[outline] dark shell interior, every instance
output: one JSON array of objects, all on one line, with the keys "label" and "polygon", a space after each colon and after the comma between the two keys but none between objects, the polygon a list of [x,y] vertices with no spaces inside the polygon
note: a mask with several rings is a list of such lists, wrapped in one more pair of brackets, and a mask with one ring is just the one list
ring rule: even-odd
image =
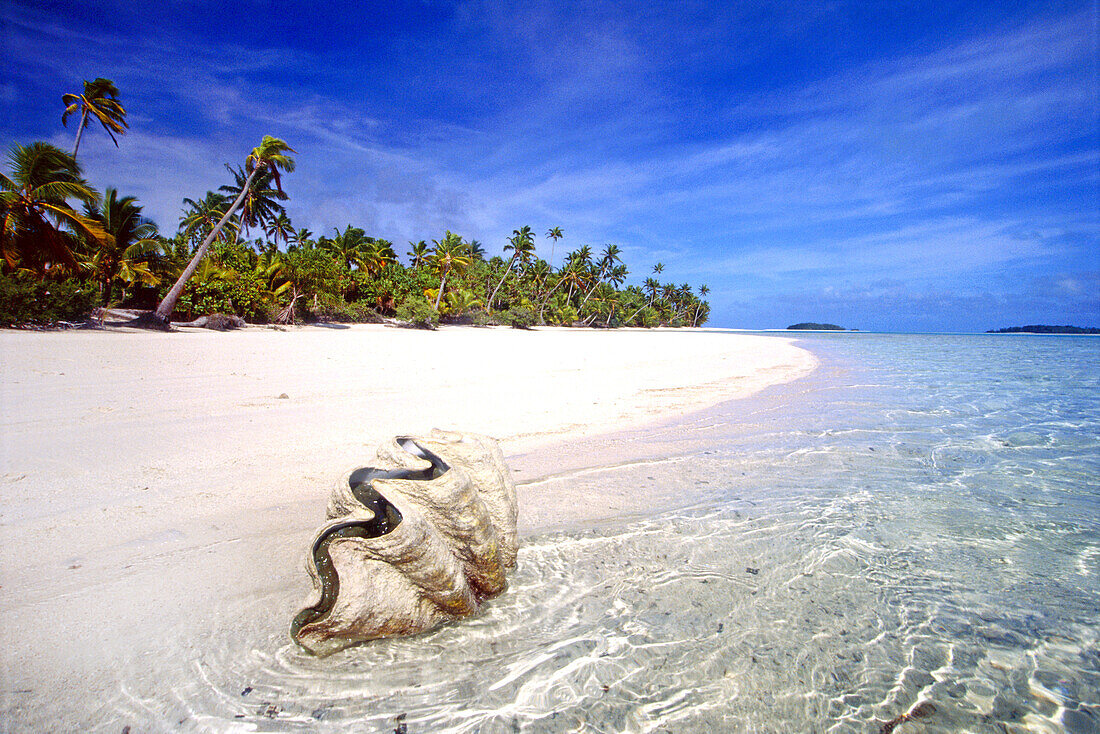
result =
[{"label": "dark shell interior", "polygon": [[305,626],[323,619],[331,610],[339,593],[339,576],[332,562],[328,547],[333,540],[346,537],[376,538],[391,532],[400,524],[402,518],[398,509],[373,487],[373,479],[432,480],[444,474],[450,468],[440,457],[408,438],[398,439],[399,445],[409,453],[429,461],[432,467],[424,470],[384,469],[373,467],[361,467],[349,475],[349,487],[357,500],[375,515],[371,520],[356,520],[338,524],[330,528],[315,541],[312,551],[313,560],[321,580],[321,600],[315,605],[304,609],[296,615],[291,626],[291,635],[295,640]]}]

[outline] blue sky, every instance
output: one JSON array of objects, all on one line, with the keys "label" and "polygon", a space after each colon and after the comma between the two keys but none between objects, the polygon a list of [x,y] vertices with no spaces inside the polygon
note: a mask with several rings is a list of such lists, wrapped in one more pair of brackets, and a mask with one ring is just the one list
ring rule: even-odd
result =
[{"label": "blue sky", "polygon": [[[137,196],[165,232],[174,232],[184,197],[196,198],[226,182],[225,162],[239,163],[265,133],[281,137],[297,149],[298,170],[286,178],[291,220],[319,234],[352,223],[399,245],[456,230],[498,254],[514,227],[563,228],[553,259],[583,244],[617,243],[637,283],[660,261],[663,281],[711,286],[712,325],[764,329],[815,319],[868,330],[967,331],[1027,323],[1100,324],[1100,11],[1097,4],[1051,2],[523,3],[423,1],[330,5],[262,1],[234,3],[8,2],[0,5],[0,144],[46,139],[69,149],[74,131],[60,126],[61,96],[98,75],[113,79],[121,90],[132,128],[116,149],[100,128],[88,131],[79,152],[89,180]],[[550,241],[538,239],[540,255],[550,256]]]}]

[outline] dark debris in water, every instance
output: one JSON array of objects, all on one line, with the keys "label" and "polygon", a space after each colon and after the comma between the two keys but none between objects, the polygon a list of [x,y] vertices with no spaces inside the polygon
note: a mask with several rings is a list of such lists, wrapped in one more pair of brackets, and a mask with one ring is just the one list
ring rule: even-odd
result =
[{"label": "dark debris in water", "polygon": [[408,730],[405,721],[407,714],[405,713],[400,713],[395,719],[397,726],[394,730],[394,734],[407,734]]},{"label": "dark debris in water", "polygon": [[242,691],[240,695],[242,696],[246,696],[254,690],[252,686],[246,686]]},{"label": "dark debris in water", "polygon": [[917,705],[905,714],[899,716],[884,724],[880,730],[880,734],[891,734],[897,726],[905,722],[917,720],[928,717],[936,712],[936,707],[930,702],[926,701]]},{"label": "dark debris in water", "polygon": [[746,572],[752,575],[758,575],[760,570],[759,568],[750,567],[746,567]]}]

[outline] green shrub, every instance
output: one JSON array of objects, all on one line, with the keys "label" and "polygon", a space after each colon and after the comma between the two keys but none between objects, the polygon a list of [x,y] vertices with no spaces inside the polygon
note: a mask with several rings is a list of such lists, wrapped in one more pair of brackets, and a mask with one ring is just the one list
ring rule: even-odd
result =
[{"label": "green shrub", "polygon": [[501,314],[501,318],[503,322],[517,329],[529,329],[535,325],[537,320],[537,313],[530,306],[517,305],[506,311]]},{"label": "green shrub", "polygon": [[327,296],[318,298],[318,304],[305,309],[312,320],[324,322],[351,323],[379,323],[381,318],[368,302],[362,301],[347,303],[340,299]]},{"label": "green shrub", "polygon": [[468,314],[467,317],[470,324],[476,326],[488,326],[497,323],[492,315],[482,310],[477,310]]},{"label": "green shrub", "polygon": [[362,301],[352,302],[346,305],[346,312],[348,316],[348,321],[352,323],[382,323],[382,318],[370,303]]},{"label": "green shrub", "polygon": [[433,329],[438,325],[439,314],[426,299],[413,298],[401,304],[396,310],[396,318],[418,328]]},{"label": "green shrub", "polygon": [[239,272],[225,269],[215,277],[209,277],[201,281],[189,283],[175,308],[175,314],[187,316],[175,320],[189,320],[205,315],[220,313],[237,315],[252,323],[267,323],[273,319],[273,305],[258,274],[252,271]]},{"label": "green shrub", "polygon": [[73,279],[62,281],[45,281],[25,280],[0,274],[0,325],[8,326],[23,325],[48,325],[63,321],[80,321],[87,317],[98,302],[98,291],[93,285]]}]

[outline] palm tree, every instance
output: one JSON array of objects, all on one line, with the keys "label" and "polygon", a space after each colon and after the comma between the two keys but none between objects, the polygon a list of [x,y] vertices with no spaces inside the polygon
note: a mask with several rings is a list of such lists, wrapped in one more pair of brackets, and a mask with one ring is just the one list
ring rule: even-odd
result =
[{"label": "palm tree", "polygon": [[471,259],[475,261],[483,261],[485,253],[483,246],[478,240],[474,239],[467,242]]},{"label": "palm tree", "polygon": [[559,276],[558,282],[547,292],[540,306],[537,319],[542,322],[544,311],[555,291],[564,284],[570,284],[570,299],[573,290],[577,285],[584,282],[580,272],[586,257],[590,258],[590,248],[586,246],[579,250],[569,254]]},{"label": "palm tree", "polygon": [[607,322],[610,322],[615,310],[617,292],[612,286],[605,282],[598,282],[591,292],[594,296],[593,303],[593,313],[584,321],[585,325],[590,325],[596,321],[603,313],[602,309],[606,308],[608,313]]},{"label": "palm tree", "polygon": [[[705,302],[701,300],[697,302],[697,303],[692,323],[693,328],[697,325],[700,310]],[[701,299],[704,298],[709,294],[710,289],[706,284],[702,284],[699,289]]]},{"label": "palm tree", "polygon": [[533,236],[530,226],[525,226],[520,229],[513,230],[513,236],[508,240],[509,244],[504,247],[505,252],[512,250],[512,255],[498,284],[487,301],[486,310],[491,311],[496,295],[513,266],[517,258],[522,258],[525,262],[534,251]]},{"label": "palm tree", "polygon": [[348,224],[343,232],[335,228],[336,236],[331,239],[327,239],[321,244],[321,248],[329,252],[350,270],[361,259],[365,246],[372,240],[366,236],[366,231]]},{"label": "palm tree", "polygon": [[296,231],[293,236],[296,247],[305,247],[307,244],[312,246],[312,239],[313,233],[307,228],[301,228]]},{"label": "palm tree", "polygon": [[115,281],[119,280],[126,284],[137,282],[146,285],[155,285],[157,281],[144,258],[159,248],[156,225],[142,214],[142,208],[133,196],[119,197],[115,188],[107,188],[99,207],[86,203],[85,210],[87,217],[99,221],[110,238],[93,253],[90,263],[93,277],[99,282],[104,304],[109,305],[112,300]]},{"label": "palm tree", "polygon": [[291,284],[284,276],[283,271],[285,255],[278,251],[267,251],[260,254],[253,265],[253,272],[262,285],[261,294],[270,305],[274,305],[280,296],[290,288]]},{"label": "palm tree", "polygon": [[0,249],[6,269],[22,267],[44,275],[48,272],[79,269],[72,249],[77,243],[74,235],[83,237],[96,246],[104,245],[110,239],[101,224],[75,211],[68,203],[68,199],[76,199],[87,205],[96,206],[100,197],[84,180],[75,158],[47,143],[37,142],[25,147],[15,144],[9,151],[8,159],[11,169],[11,176],[0,174]]},{"label": "palm tree", "polygon": [[607,244],[601,256],[599,263],[599,269],[586,295],[578,309],[578,313],[583,313],[585,305],[597,287],[603,280],[605,274],[609,273],[620,260],[621,249],[616,244]]},{"label": "palm tree", "polygon": [[567,301],[571,302],[574,290],[578,288],[584,288],[587,284],[590,273],[592,261],[592,248],[588,245],[584,245],[580,249],[569,254],[568,260],[576,265],[567,270],[565,275],[570,281],[570,287]]},{"label": "palm tree", "polygon": [[438,311],[448,275],[454,269],[461,269],[469,265],[471,261],[468,251],[468,247],[459,235],[453,233],[448,230],[441,241],[433,240],[434,251],[431,257],[432,265],[441,278],[440,284],[434,305],[434,309]]},{"label": "palm tree", "polygon": [[676,313],[674,314],[674,318],[681,319],[687,317],[695,300],[691,285],[685,282],[676,289],[675,294]]},{"label": "palm tree", "polygon": [[266,171],[256,176],[251,185],[245,185],[249,178],[241,166],[235,169],[226,164],[226,168],[234,177],[236,183],[219,187],[219,191],[223,191],[230,197],[238,196],[243,192],[247,192],[239,209],[239,229],[247,235],[252,227],[266,228],[266,224],[274,220],[280,215],[285,216],[285,210],[279,202],[288,198],[284,192],[269,187],[273,177],[271,171]]},{"label": "palm tree", "polygon": [[102,125],[118,148],[118,143],[115,134],[123,135],[129,124],[125,121],[126,112],[118,98],[119,92],[112,81],[104,78],[98,78],[93,81],[84,80],[84,90],[82,94],[64,94],[62,100],[66,107],[62,117],[62,123],[66,125],[68,117],[75,112],[80,112],[80,121],[76,134],[72,156],[76,157],[82,134],[90,115],[94,116]]},{"label": "palm tree", "polygon": [[546,236],[552,240],[552,244],[549,262],[552,266],[553,260],[554,248],[558,240],[564,236],[559,225],[549,229]]},{"label": "palm tree", "polygon": [[607,280],[617,288],[624,282],[629,272],[625,264],[620,264],[611,268],[607,276]]},{"label": "palm tree", "polygon": [[429,248],[427,244],[423,239],[415,243],[409,242],[411,248],[407,253],[411,260],[410,265],[414,270],[429,261]]},{"label": "palm tree", "polygon": [[[647,302],[628,317],[624,322],[630,323],[636,315],[645,309],[651,306],[656,298],[656,294],[661,285],[653,278],[647,278],[643,287],[650,293]],[[661,272],[658,268],[662,269],[664,268],[659,262],[654,268],[655,273]]]},{"label": "palm tree", "polygon": [[480,300],[471,291],[463,289],[459,289],[447,293],[444,302],[444,313],[449,316],[458,317],[471,311],[481,305]]},{"label": "palm tree", "polygon": [[243,188],[232,205],[207,236],[179,278],[158,306],[151,320],[153,325],[160,328],[168,328],[170,316],[185,286],[209,248],[211,243],[241,204],[256,177],[266,172],[270,172],[279,192],[282,193],[280,173],[280,169],[292,172],[295,166],[294,160],[286,155],[287,152],[296,152],[281,140],[265,135],[260,145],[253,149],[245,161],[245,169],[248,173],[248,178]]},{"label": "palm tree", "polygon": [[540,301],[542,296],[542,291],[551,272],[551,268],[545,260],[535,257],[527,266],[524,271],[523,276],[529,290],[530,299],[537,304]]},{"label": "palm tree", "polygon": [[397,260],[396,254],[389,243],[384,240],[375,240],[371,238],[366,238],[366,242],[360,248],[356,262],[361,270],[369,276],[375,275]]},{"label": "palm tree", "polygon": [[268,222],[264,229],[265,236],[271,238],[277,244],[280,238],[285,244],[289,244],[290,239],[297,236],[290,220],[284,211],[280,211],[278,216]]},{"label": "palm tree", "polygon": [[[210,233],[225,214],[230,202],[228,197],[209,190],[204,198],[197,201],[186,197],[182,202],[190,209],[185,209],[179,227],[179,232],[192,241],[201,241]],[[227,222],[223,230],[237,231],[238,225],[234,222]]]}]

